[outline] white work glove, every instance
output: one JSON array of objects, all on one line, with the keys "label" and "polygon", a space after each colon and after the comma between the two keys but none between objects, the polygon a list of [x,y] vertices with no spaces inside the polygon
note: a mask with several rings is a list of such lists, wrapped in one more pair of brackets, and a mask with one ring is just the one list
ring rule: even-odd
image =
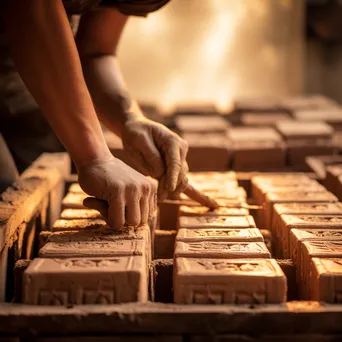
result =
[{"label": "white work glove", "polygon": [[[107,215],[100,208],[99,210],[106,219],[109,226],[115,229],[120,230],[127,226],[132,226],[136,227],[148,222],[149,216],[152,216],[157,206],[156,185],[150,180],[121,161],[111,156],[103,160],[99,159],[94,160],[84,165],[78,169],[79,183],[83,190],[88,194],[108,202],[108,210]],[[101,202],[97,200],[88,199],[88,205],[85,199],[85,205],[93,208],[98,209],[96,203]]]},{"label": "white work glove", "polygon": [[159,180],[158,195],[158,199],[161,201],[165,200],[169,194],[177,195],[186,189],[188,182],[187,178],[188,166],[186,161],[186,157],[188,150],[188,145],[186,141],[170,130],[161,124],[152,121],[147,118],[133,118],[127,121],[124,126],[122,136],[123,145],[133,166],[140,172]]}]

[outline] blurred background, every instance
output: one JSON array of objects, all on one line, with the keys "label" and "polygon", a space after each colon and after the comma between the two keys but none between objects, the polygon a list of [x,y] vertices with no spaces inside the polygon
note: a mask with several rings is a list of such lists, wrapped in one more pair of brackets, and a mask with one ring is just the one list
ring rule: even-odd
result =
[{"label": "blurred background", "polygon": [[342,74],[342,1],[337,0],[187,0],[173,0],[160,11],[149,15],[147,19],[131,18],[125,30],[123,39],[119,48],[119,57],[125,78],[132,93],[138,100],[158,103],[161,109],[168,112],[176,102],[214,102],[222,110],[229,109],[233,98],[240,96],[282,96],[306,93],[321,93],[342,102],[342,90],[338,82]]}]

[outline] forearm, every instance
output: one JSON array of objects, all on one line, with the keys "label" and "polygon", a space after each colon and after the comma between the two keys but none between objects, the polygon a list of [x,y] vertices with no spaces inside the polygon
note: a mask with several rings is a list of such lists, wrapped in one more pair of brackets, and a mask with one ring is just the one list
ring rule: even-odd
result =
[{"label": "forearm", "polygon": [[60,139],[70,153],[74,161],[79,165],[90,159],[108,156],[108,150],[102,135],[101,129],[89,94],[83,76],[79,58],[68,20],[61,0],[52,1],[40,0],[11,0],[3,10],[3,18],[5,22],[6,32],[13,59],[19,73]]},{"label": "forearm", "polygon": [[114,55],[102,55],[100,56],[87,56],[82,59],[83,70],[87,84],[92,96],[98,114],[101,120],[107,127],[120,136],[122,136],[122,129],[127,120],[138,117],[144,117],[138,105],[131,97],[121,76],[119,65]]}]

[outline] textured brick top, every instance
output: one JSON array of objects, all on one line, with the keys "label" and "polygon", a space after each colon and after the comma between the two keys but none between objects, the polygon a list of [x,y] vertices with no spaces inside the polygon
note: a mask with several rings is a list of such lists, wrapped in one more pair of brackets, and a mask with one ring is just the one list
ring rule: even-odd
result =
[{"label": "textured brick top", "polygon": [[180,227],[185,228],[250,228],[255,227],[255,223],[252,216],[235,216],[237,217],[231,216],[193,216],[189,217],[185,216],[181,216],[179,221],[180,223]]},{"label": "textured brick top", "polygon": [[323,122],[308,122],[288,121],[283,122],[279,122],[276,126],[279,132],[287,139],[304,139],[331,138],[334,131],[332,127],[327,124]]}]

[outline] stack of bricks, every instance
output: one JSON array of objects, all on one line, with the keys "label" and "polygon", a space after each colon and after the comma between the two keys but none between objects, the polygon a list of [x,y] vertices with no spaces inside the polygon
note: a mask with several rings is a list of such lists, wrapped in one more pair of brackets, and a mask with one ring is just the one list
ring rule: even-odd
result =
[{"label": "stack of bricks", "polygon": [[[225,174],[212,174],[206,175],[190,174],[190,181],[197,187],[208,193],[217,195],[216,199],[225,205],[213,211],[200,207],[182,206],[180,210],[179,224],[174,253],[174,302],[180,304],[229,304],[279,303],[286,301],[286,278],[277,262],[271,259],[271,255],[266,246],[261,232],[257,229],[253,218],[246,208],[246,197],[239,194],[237,183],[233,178],[231,172],[229,179],[224,179]],[[234,199],[232,194],[238,194]]]},{"label": "stack of bricks", "polygon": [[38,305],[107,304],[133,302],[144,302],[148,300],[148,265],[151,260],[151,236],[150,229],[147,225],[122,232],[115,232],[109,228],[97,211],[84,208],[81,201],[87,196],[77,184],[70,186],[69,192],[63,200],[63,210],[60,219],[56,221],[51,232],[44,232],[41,237],[41,244],[38,258],[34,259],[25,272],[23,284],[23,299],[26,304]]},{"label": "stack of bricks", "polygon": [[261,222],[271,228],[273,240],[274,254],[279,258],[291,258],[296,265],[296,278],[300,299],[333,302],[342,302],[341,292],[342,266],[342,205],[335,196],[315,181],[303,174],[286,174],[288,175],[257,176],[252,179],[252,191],[255,202],[264,206],[264,210],[260,212],[257,222]]},{"label": "stack of bricks", "polygon": [[238,171],[283,171],[294,170],[307,171],[305,158],[309,156],[337,154],[342,147],[341,139],[342,133],[342,107],[332,100],[320,95],[302,96],[279,99],[273,98],[256,98],[236,99],[233,108],[233,112],[228,115],[221,115],[214,106],[208,106],[203,110],[197,106],[176,108],[173,114],[175,130],[189,143],[188,164],[191,171],[223,171],[231,169]]}]

